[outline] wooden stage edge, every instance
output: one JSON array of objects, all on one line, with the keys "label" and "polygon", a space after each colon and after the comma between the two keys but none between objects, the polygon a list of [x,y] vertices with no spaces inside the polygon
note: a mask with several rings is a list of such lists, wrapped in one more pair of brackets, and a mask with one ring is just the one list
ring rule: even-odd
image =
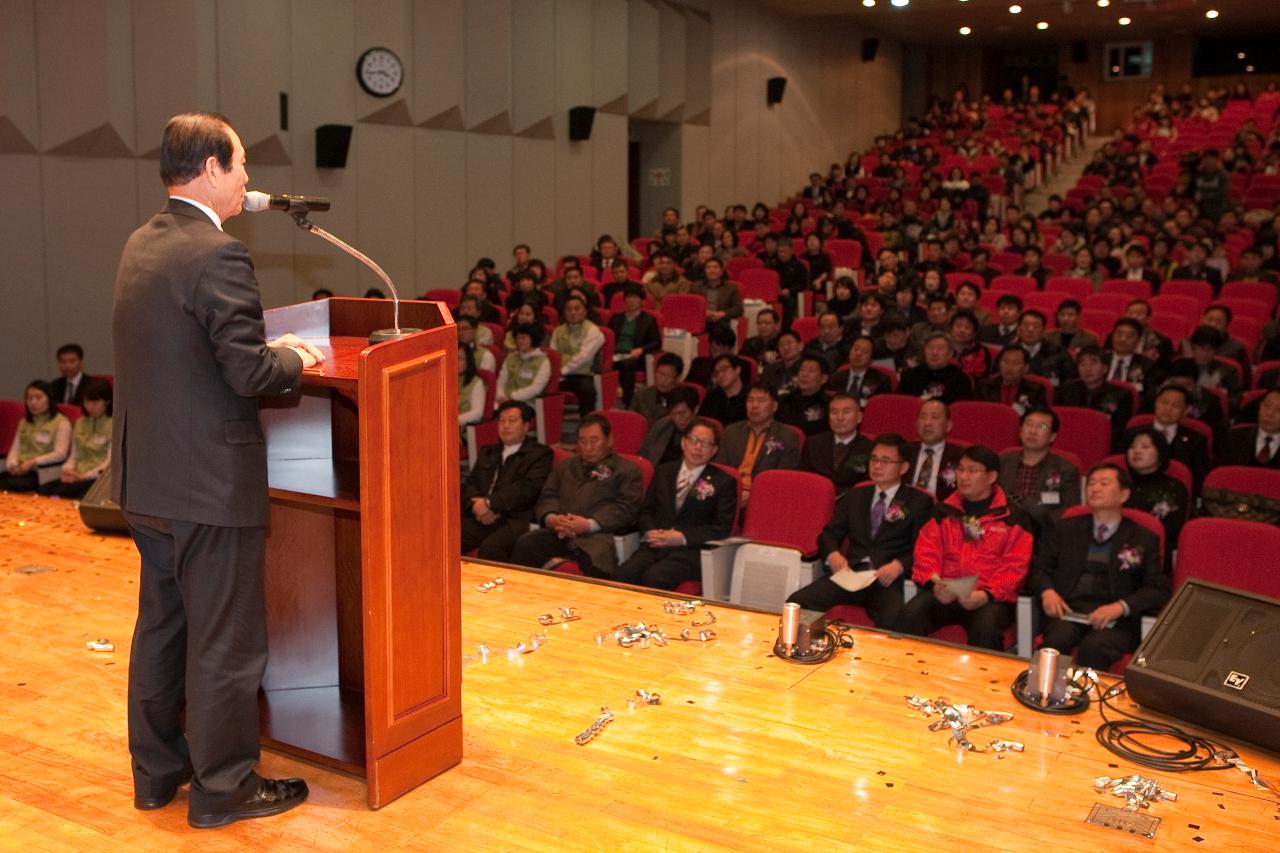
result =
[{"label": "wooden stage edge", "polygon": [[[684,850],[1203,850],[1274,851],[1280,834],[1280,801],[1255,788],[1237,771],[1179,774],[1148,773],[1179,796],[1148,811],[1162,821],[1153,841],[1083,823],[1095,803],[1122,805],[1122,799],[1094,794],[1092,779],[1141,771],[1116,759],[1096,742],[1097,709],[1072,717],[1040,715],[1017,704],[1008,687],[1025,662],[873,631],[857,631],[854,647],[821,666],[797,667],[771,657],[777,616],[715,605],[717,640],[631,650],[595,641],[595,633],[623,622],[656,622],[677,635],[692,619],[663,614],[661,596],[613,585],[478,563],[463,566],[463,763],[376,811],[365,808],[363,780],[264,749],[261,769],[267,776],[300,775],[312,786],[309,802],[284,815],[205,832],[186,827],[186,792],[157,812],[134,811],[124,722],[128,649],[136,605],[136,553],[129,538],[92,534],[81,525],[72,502],[0,493],[0,704],[0,849],[47,850]],[[975,732],[976,743],[1002,737],[1026,743],[1025,754],[959,753],[903,700],[908,693],[1014,713],[1011,723]],[[1235,742],[1246,761],[1272,780],[1280,778],[1280,756]],[[594,722],[604,704],[617,715],[593,743],[577,747],[573,737]],[[543,628],[538,615],[576,606],[582,620]],[[640,688],[661,693],[662,705],[628,707],[628,699]],[[528,655],[506,652],[537,632],[547,643]],[[85,643],[100,637],[116,643],[115,653],[87,652]],[[501,574],[504,590],[481,594],[477,585]],[[493,650],[486,662],[477,652],[481,642]]]}]

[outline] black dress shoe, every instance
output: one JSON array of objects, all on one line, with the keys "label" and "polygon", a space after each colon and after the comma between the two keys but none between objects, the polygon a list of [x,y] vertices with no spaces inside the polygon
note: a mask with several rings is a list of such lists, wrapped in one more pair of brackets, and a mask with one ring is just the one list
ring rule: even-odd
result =
[{"label": "black dress shoe", "polygon": [[254,793],[241,801],[225,808],[201,811],[189,810],[188,823],[192,828],[215,828],[240,820],[270,816],[284,812],[302,803],[308,796],[308,787],[302,779],[293,778],[280,780],[263,779]]},{"label": "black dress shoe", "polygon": [[134,802],[135,809],[142,810],[156,810],[166,806],[175,798],[178,788],[191,782],[191,774],[186,774],[170,788],[162,793],[153,795],[142,795],[135,793]]}]

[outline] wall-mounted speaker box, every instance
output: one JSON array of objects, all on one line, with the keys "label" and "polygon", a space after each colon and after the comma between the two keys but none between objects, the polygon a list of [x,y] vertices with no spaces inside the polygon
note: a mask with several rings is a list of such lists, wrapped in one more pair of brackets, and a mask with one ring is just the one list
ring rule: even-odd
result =
[{"label": "wall-mounted speaker box", "polygon": [[879,42],[879,38],[867,38],[862,41],[862,62],[867,63],[874,61],[878,52]]},{"label": "wall-mounted speaker box", "polygon": [[1280,601],[1204,581],[1187,580],[1174,596],[1149,634],[1132,656],[1125,675],[1129,695],[1143,707],[1280,752],[1280,632]]},{"label": "wall-mounted speaker box", "polygon": [[767,104],[770,106],[780,103],[783,99],[787,78],[778,76],[769,78],[768,77],[766,89]]},{"label": "wall-mounted speaker box", "polygon": [[574,141],[590,140],[596,108],[589,106],[577,106],[569,109],[569,140]]},{"label": "wall-mounted speaker box", "polygon": [[1071,51],[1072,62],[1076,64],[1086,64],[1088,56],[1088,43],[1084,40],[1077,40],[1072,42]]},{"label": "wall-mounted speaker box", "polygon": [[317,126],[315,132],[316,154],[316,168],[345,168],[352,134],[352,125],[327,124]]}]

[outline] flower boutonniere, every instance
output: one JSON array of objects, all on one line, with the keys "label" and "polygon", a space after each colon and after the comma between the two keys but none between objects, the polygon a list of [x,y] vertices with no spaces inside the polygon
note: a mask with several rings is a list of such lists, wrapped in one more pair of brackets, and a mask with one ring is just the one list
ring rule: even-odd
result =
[{"label": "flower boutonniere", "polygon": [[1161,499],[1151,508],[1151,514],[1161,521],[1178,510],[1177,506],[1167,499]]},{"label": "flower boutonniere", "polygon": [[1053,471],[1046,479],[1045,484],[1045,490],[1057,492],[1061,490],[1062,480],[1061,473],[1057,471]]},{"label": "flower boutonniere", "polygon": [[822,407],[816,405],[805,408],[804,415],[805,420],[809,422],[814,422],[823,418],[823,412]]},{"label": "flower boutonniere", "polygon": [[1118,410],[1118,403],[1113,400],[1108,400],[1102,404],[1101,409],[1106,415],[1114,415]]},{"label": "flower boutonniere", "polygon": [[770,438],[765,442],[763,450],[766,455],[783,450],[783,444],[778,440],[774,438]]},{"label": "flower boutonniere", "polygon": [[981,521],[977,516],[968,515],[963,518],[964,535],[967,539],[975,541],[980,539],[985,531]]},{"label": "flower boutonniere", "polygon": [[889,523],[899,522],[906,518],[907,514],[899,504],[891,503],[886,510],[884,520]]},{"label": "flower boutonniere", "polygon": [[715,495],[716,490],[710,479],[703,478],[697,481],[694,487],[694,494],[696,499],[700,501],[706,501]]},{"label": "flower boutonniere", "polygon": [[938,382],[934,382],[927,386],[921,395],[921,399],[926,400],[943,397],[945,393],[945,388],[943,384]]},{"label": "flower boutonniere", "polygon": [[1131,545],[1121,549],[1117,556],[1120,564],[1120,571],[1130,571],[1141,565],[1143,559],[1141,549]]},{"label": "flower boutonniere", "polygon": [[591,470],[590,475],[591,479],[598,481],[606,481],[612,478],[614,474],[614,470],[601,463],[594,466]]},{"label": "flower boutonniere", "polygon": [[941,469],[938,476],[940,481],[944,483],[949,487],[954,487],[956,484],[956,475],[954,467],[948,465]]},{"label": "flower boutonniere", "polygon": [[1011,407],[1020,417],[1031,407],[1030,401],[1027,395],[1023,394],[1018,397]]}]

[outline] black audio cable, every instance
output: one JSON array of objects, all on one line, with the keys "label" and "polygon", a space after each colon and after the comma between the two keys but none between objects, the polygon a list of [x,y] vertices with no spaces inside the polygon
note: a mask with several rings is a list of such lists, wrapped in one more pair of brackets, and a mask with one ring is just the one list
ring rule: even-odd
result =
[{"label": "black audio cable", "polygon": [[815,665],[825,663],[833,659],[840,647],[852,647],[852,638],[849,626],[837,623],[830,623],[826,627],[822,636],[827,640],[820,648],[803,655],[798,654],[786,655],[781,643],[775,643],[774,650],[775,656],[789,663],[804,665]]},{"label": "black audio cable", "polygon": [[[1118,757],[1145,767],[1165,772],[1181,772],[1223,770],[1236,767],[1226,759],[1236,754],[1232,748],[1205,737],[1188,732],[1175,726],[1138,717],[1116,706],[1113,700],[1127,692],[1125,682],[1121,680],[1104,690],[1099,683],[1099,708],[1103,721],[1095,733],[1098,742]],[[1173,742],[1173,748],[1165,748],[1149,742],[1149,738],[1166,739]],[[1111,719],[1106,715],[1109,709],[1125,719]]]},{"label": "black audio cable", "polygon": [[1023,705],[1039,712],[1056,715],[1071,715],[1080,713],[1086,710],[1090,704],[1089,694],[1091,686],[1081,670],[1070,682],[1076,689],[1076,693],[1071,699],[1055,705],[1044,706],[1026,696],[1030,670],[1024,670],[1015,680],[1011,687],[1012,694]]}]

